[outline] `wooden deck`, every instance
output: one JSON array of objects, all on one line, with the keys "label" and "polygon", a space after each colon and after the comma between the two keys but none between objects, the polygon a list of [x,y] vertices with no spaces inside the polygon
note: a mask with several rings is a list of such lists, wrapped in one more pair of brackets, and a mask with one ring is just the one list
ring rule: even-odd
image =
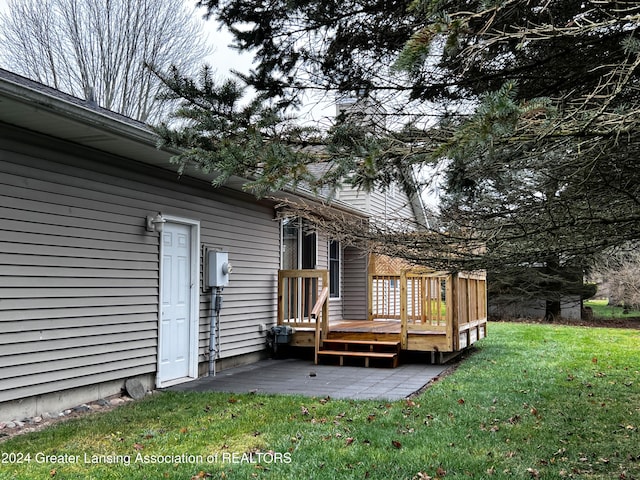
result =
[{"label": "wooden deck", "polygon": [[[328,331],[325,339],[380,342],[401,341],[401,322],[397,320],[341,320],[343,321],[330,322]],[[439,330],[430,331],[421,329],[415,331],[408,327],[407,336],[407,348],[401,348],[407,351],[450,353],[462,350],[476,341],[486,336],[486,323],[479,322],[469,326],[461,332],[459,343],[462,347],[457,350],[453,348],[452,342],[445,331]],[[298,347],[313,347],[315,343],[315,327],[295,327],[291,345]]]},{"label": "wooden deck", "polygon": [[[341,365],[346,356],[365,357],[365,366],[371,358],[392,358],[395,367],[400,351],[415,352],[431,352],[433,361],[436,357],[443,362],[446,357],[460,352],[478,340],[486,336],[486,281],[483,274],[448,274],[441,272],[426,272],[404,271],[399,275],[370,276],[369,293],[369,319],[328,321],[327,298],[327,271],[308,271],[282,271],[279,280],[279,308],[278,325],[290,325],[294,330],[291,345],[298,347],[311,347],[315,349],[316,364],[319,357],[339,357]],[[384,349],[392,344],[397,347],[397,355]],[[294,285],[302,286],[301,293],[295,293]],[[294,292],[293,296],[286,292]]]}]

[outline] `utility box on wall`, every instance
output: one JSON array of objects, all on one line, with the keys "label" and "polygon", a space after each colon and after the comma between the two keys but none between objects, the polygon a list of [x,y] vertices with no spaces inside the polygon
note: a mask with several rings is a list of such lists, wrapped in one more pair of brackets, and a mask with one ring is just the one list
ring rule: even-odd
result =
[{"label": "utility box on wall", "polygon": [[205,274],[206,286],[209,288],[216,287],[214,288],[227,286],[229,282],[229,275],[232,271],[232,267],[228,260],[228,253],[219,251],[209,250],[207,254],[206,276]]}]

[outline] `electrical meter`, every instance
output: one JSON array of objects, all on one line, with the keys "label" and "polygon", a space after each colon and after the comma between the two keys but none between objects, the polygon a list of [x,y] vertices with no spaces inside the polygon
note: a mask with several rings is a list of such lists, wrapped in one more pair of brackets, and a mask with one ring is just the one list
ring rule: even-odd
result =
[{"label": "electrical meter", "polygon": [[232,266],[229,262],[228,257],[228,252],[223,252],[211,250],[207,251],[206,280],[206,287],[223,287],[228,285],[229,281],[229,275],[232,271]]}]

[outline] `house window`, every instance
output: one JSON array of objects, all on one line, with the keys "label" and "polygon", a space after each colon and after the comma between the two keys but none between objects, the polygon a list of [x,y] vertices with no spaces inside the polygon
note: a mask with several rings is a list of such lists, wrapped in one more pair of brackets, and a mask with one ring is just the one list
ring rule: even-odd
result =
[{"label": "house window", "polygon": [[317,258],[317,237],[315,229],[311,223],[305,220],[297,218],[287,218],[282,221],[282,230],[281,241],[282,259],[281,264],[283,269],[312,269],[316,268]]},{"label": "house window", "polygon": [[340,298],[340,242],[336,240],[331,240],[329,243],[329,267],[330,289],[330,298]]},{"label": "house window", "polygon": [[[281,224],[281,268],[286,270],[315,269],[317,265],[317,236],[315,228],[312,223],[300,218],[284,218]],[[311,292],[310,302],[304,302],[303,315],[308,316],[311,309],[316,301],[318,293],[318,280],[314,278],[305,278],[298,281],[297,294],[285,290],[284,297],[290,299],[289,311],[300,311],[300,306],[296,306],[296,302],[302,302],[302,292]]]}]

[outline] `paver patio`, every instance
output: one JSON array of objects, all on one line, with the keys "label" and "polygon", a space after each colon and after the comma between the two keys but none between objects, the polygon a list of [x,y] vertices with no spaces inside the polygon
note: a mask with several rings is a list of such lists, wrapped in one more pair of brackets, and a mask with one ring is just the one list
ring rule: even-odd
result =
[{"label": "paver patio", "polygon": [[196,380],[171,387],[167,390],[180,391],[246,393],[295,394],[310,396],[338,398],[399,400],[408,397],[422,389],[425,385],[451,367],[451,365],[409,364],[402,364],[396,368],[366,368],[355,366],[314,365],[312,361],[297,359],[266,359],[250,365],[225,370],[212,377],[202,377]]}]

